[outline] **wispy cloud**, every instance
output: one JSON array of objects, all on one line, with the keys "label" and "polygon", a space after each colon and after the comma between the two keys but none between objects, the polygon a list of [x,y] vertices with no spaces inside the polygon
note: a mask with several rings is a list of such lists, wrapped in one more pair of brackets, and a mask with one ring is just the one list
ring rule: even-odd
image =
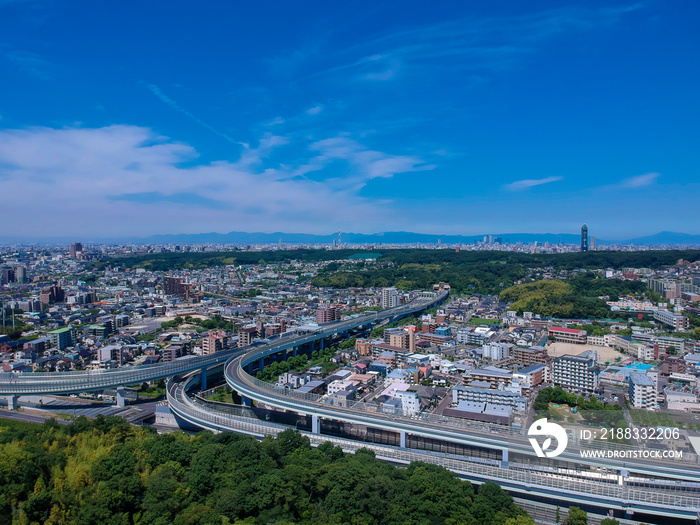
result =
[{"label": "wispy cloud", "polygon": [[187,208],[192,207],[199,207],[219,209],[223,209],[230,208],[230,205],[215,199],[203,197],[194,193],[180,193],[170,194],[154,191],[149,192],[135,193],[127,193],[111,196],[107,196],[108,200],[117,201],[123,201],[146,204],[148,205],[164,203],[168,203],[182,206]]},{"label": "wispy cloud", "polygon": [[391,178],[397,174],[419,171],[433,170],[435,166],[430,164],[426,164],[424,160],[416,156],[396,155],[369,149],[351,138],[343,136],[338,136],[313,143],[308,147],[312,151],[317,151],[321,154],[314,158],[312,165],[318,169],[322,169],[329,161],[338,160],[347,162],[353,169],[353,174],[339,178],[329,179],[329,182],[340,187],[351,188],[356,191],[365,186],[368,181],[377,178]]},{"label": "wispy cloud", "polygon": [[[32,234],[41,231],[48,235],[61,235],[70,232],[104,236],[140,233],[222,231],[294,231],[325,232],[328,224],[341,224],[348,229],[370,229],[378,223],[395,229],[406,220],[404,212],[360,195],[357,186],[340,185],[334,180],[316,181],[303,177],[290,178],[290,172],[303,167],[276,165],[267,155],[287,142],[287,138],[268,134],[261,138],[257,147],[244,150],[238,162],[219,161],[191,166],[182,164],[198,157],[193,147],[159,136],[149,129],[133,126],[111,126],[103,128],[0,130],[0,193],[4,195],[23,195],[24,199],[7,200],[0,209],[0,223],[15,224],[17,234]],[[396,173],[427,168],[419,158],[404,157],[367,149],[355,141],[330,139],[311,150],[310,169],[323,169],[324,163],[334,159],[347,159],[360,179],[392,176]],[[37,213],[18,223],[15,218],[21,215],[28,200],[48,213]],[[82,213],[75,213],[75,196],[79,188]]]},{"label": "wispy cloud", "polygon": [[321,104],[319,104],[309,108],[306,110],[306,114],[312,116],[320,114],[324,109],[324,106]]},{"label": "wispy cloud", "polygon": [[390,80],[396,78],[400,70],[431,68],[439,61],[441,71],[471,70],[480,71],[498,71],[512,66],[516,58],[536,50],[544,43],[557,36],[576,31],[585,31],[614,24],[627,13],[642,8],[640,4],[618,7],[568,7],[541,11],[524,15],[482,18],[462,18],[436,24],[413,27],[385,34],[342,50],[338,55],[339,63],[314,75],[330,75],[351,71],[359,80]]},{"label": "wispy cloud", "polygon": [[624,188],[638,188],[648,186],[654,184],[661,174],[653,172],[628,178],[621,181],[619,185]]},{"label": "wispy cloud", "polygon": [[50,64],[40,55],[32,52],[16,50],[6,54],[7,59],[20,69],[34,76],[43,80],[48,80],[50,77]]},{"label": "wispy cloud", "polygon": [[183,108],[173,99],[168,96],[155,84],[148,84],[147,87],[156,97],[173,109],[183,114],[195,122],[222,138],[232,143],[246,147],[247,145],[222,132],[211,125],[203,121],[187,110]]},{"label": "wispy cloud", "polygon": [[509,191],[520,191],[528,189],[534,187],[546,184],[563,180],[563,177],[559,176],[552,176],[547,178],[539,179],[527,179],[516,181],[512,183],[505,185],[504,188]]}]

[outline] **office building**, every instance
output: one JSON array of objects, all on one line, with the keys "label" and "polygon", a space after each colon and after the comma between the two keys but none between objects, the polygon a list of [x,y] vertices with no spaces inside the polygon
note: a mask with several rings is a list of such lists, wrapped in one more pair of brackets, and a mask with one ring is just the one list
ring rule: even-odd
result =
[{"label": "office building", "polygon": [[69,252],[71,258],[77,258],[79,254],[81,254],[83,250],[83,247],[81,243],[78,242],[71,244]]},{"label": "office building", "polygon": [[62,303],[65,299],[65,293],[60,285],[53,285],[49,287],[43,288],[40,294],[40,301],[45,305],[56,303]]},{"label": "office building", "polygon": [[587,224],[584,224],[581,229],[581,243],[580,250],[581,252],[588,251],[588,229],[586,225]]},{"label": "office building", "polygon": [[196,286],[192,283],[186,283],[183,278],[169,277],[164,277],[163,282],[164,294],[180,297],[188,302],[200,302],[203,298],[203,294],[196,290]]},{"label": "office building", "polygon": [[2,284],[7,284],[15,281],[15,270],[13,269],[3,269],[2,272]]}]

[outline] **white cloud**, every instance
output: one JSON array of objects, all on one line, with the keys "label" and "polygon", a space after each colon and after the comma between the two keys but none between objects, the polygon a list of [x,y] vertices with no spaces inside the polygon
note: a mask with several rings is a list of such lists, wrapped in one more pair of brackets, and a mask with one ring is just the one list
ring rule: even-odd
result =
[{"label": "white cloud", "polygon": [[511,191],[520,191],[528,189],[537,186],[563,180],[563,177],[559,176],[552,176],[547,178],[539,179],[526,179],[513,182],[504,186],[505,189]]},{"label": "white cloud", "polygon": [[319,105],[314,106],[306,110],[306,114],[312,116],[320,114],[324,109],[323,105],[319,104]]},{"label": "white cloud", "polygon": [[620,186],[626,188],[636,188],[648,186],[654,184],[660,175],[659,173],[649,173],[625,179],[621,181]]},{"label": "white cloud", "polygon": [[397,174],[418,171],[432,170],[436,166],[426,164],[420,157],[393,155],[382,152],[368,149],[359,143],[345,136],[340,136],[322,140],[311,145],[310,149],[321,153],[314,160],[317,166],[322,166],[332,160],[343,160],[347,162],[354,168],[354,172],[351,176],[340,179],[331,179],[332,182],[341,186],[358,189],[364,186],[369,180],[377,178],[390,178]]},{"label": "white cloud", "polygon": [[593,30],[615,24],[625,15],[642,8],[640,4],[618,7],[580,7],[572,6],[543,10],[514,16],[453,18],[446,22],[410,27],[363,41],[340,52],[336,65],[315,75],[337,75],[345,82],[347,78],[346,73],[351,72],[357,79],[375,81],[388,81],[398,77],[399,72],[435,71],[436,62],[441,60],[439,67],[441,71],[448,72],[471,70],[483,76],[484,71],[500,72],[511,68],[521,56],[534,52],[547,42],[563,34]]},{"label": "white cloud", "polygon": [[283,124],[287,121],[285,119],[279,116],[278,116],[267,122],[263,123],[263,126],[265,126],[269,127]]},{"label": "white cloud", "polygon": [[[256,148],[246,148],[238,162],[222,161],[183,167],[183,163],[197,158],[198,154],[191,146],[171,141],[146,128],[131,126],[112,126],[96,129],[61,129],[39,128],[0,131],[0,193],[6,197],[0,210],[0,223],[12,225],[12,235],[35,236],[90,235],[108,237],[124,235],[139,236],[155,233],[226,231],[292,231],[325,232],[328,224],[341,224],[347,229],[364,230],[380,224],[396,228],[404,219],[388,207],[359,196],[355,186],[313,181],[303,177],[289,177],[295,166],[266,167],[263,160],[276,148],[287,144],[288,138],[267,134]],[[396,156],[370,150],[346,137],[315,144],[311,159],[307,161],[310,169],[321,169],[329,158],[345,158],[354,165],[361,179],[392,176],[397,173],[426,168],[419,158]]]}]

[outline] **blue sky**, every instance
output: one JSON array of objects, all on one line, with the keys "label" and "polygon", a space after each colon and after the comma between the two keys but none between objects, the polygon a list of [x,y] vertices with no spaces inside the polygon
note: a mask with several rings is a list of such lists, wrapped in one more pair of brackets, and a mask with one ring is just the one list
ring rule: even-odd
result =
[{"label": "blue sky", "polygon": [[15,235],[30,237],[68,235],[105,236],[242,231],[329,233],[338,230],[369,233],[398,230],[434,233],[576,232],[584,221],[598,238],[626,238],[665,230],[700,233],[700,4],[694,1],[534,2],[196,2],[172,1],[126,2],[0,0],[0,221]]}]

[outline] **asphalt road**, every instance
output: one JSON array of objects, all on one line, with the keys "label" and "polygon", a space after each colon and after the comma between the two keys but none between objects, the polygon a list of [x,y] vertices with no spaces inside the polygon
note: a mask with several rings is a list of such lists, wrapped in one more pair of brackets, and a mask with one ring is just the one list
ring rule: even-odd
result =
[{"label": "asphalt road", "polygon": [[[52,417],[48,416],[45,417],[36,415],[32,415],[17,411],[10,411],[3,409],[0,412],[0,418],[14,420],[22,421],[30,423],[37,423],[41,424]],[[70,422],[65,420],[59,419],[57,417],[56,421],[60,424],[70,424]]]}]

